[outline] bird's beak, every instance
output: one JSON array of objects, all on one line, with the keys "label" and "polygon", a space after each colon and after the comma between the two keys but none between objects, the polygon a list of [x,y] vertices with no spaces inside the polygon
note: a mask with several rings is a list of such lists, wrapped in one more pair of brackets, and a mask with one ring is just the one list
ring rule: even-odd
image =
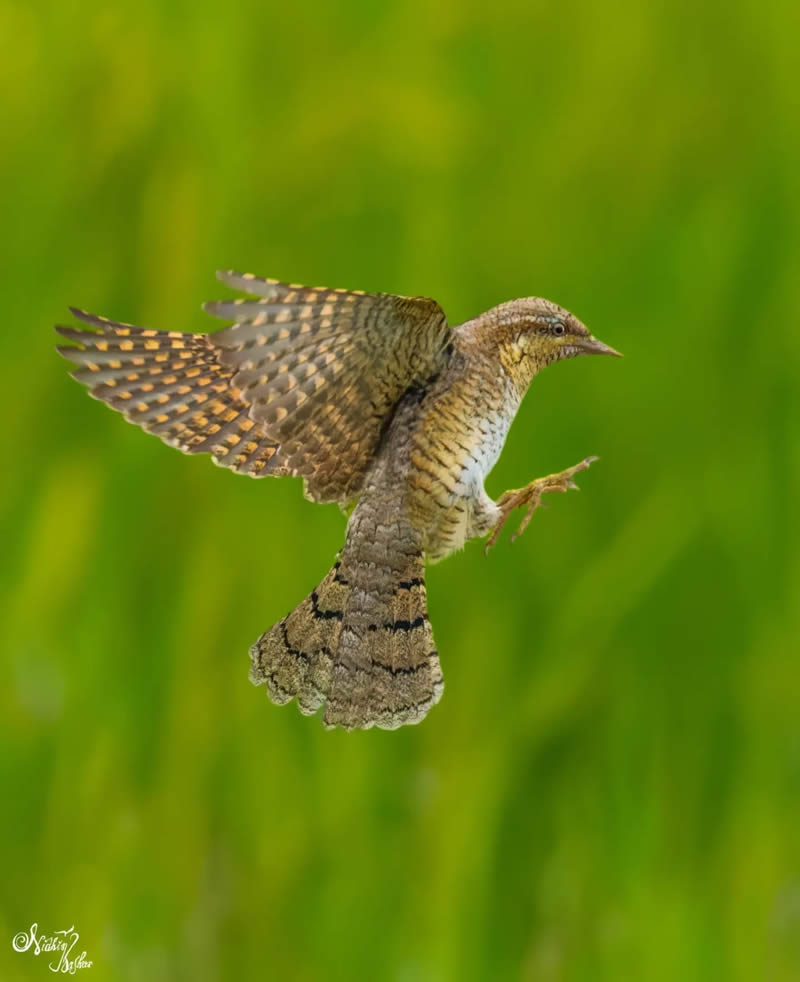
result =
[{"label": "bird's beak", "polygon": [[581,341],[580,346],[581,353],[589,354],[610,355],[617,357],[623,357],[623,355],[608,345],[593,337]]}]

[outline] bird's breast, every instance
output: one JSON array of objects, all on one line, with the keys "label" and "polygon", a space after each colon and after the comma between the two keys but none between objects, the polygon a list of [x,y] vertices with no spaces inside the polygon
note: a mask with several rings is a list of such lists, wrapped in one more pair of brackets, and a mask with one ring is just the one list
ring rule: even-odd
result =
[{"label": "bird's breast", "polygon": [[429,554],[435,559],[461,547],[471,535],[472,515],[485,497],[484,480],[498,459],[518,404],[511,395],[496,385],[490,386],[484,378],[462,377],[431,400],[424,409],[409,445],[409,485],[411,512],[425,537]]}]

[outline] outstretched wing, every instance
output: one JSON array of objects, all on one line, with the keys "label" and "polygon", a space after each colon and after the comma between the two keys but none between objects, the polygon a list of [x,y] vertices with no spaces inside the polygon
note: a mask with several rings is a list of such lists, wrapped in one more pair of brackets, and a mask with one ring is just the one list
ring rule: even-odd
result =
[{"label": "outstretched wing", "polygon": [[188,452],[211,452],[219,463],[250,474],[291,474],[305,477],[307,495],[314,500],[346,502],[356,496],[382,434],[404,392],[433,378],[445,364],[450,333],[443,311],[433,300],[303,287],[231,272],[217,274],[224,282],[258,297],[206,304],[207,311],[235,324],[211,336],[149,331],[74,312],[100,332],[61,328],[60,333],[83,346],[58,349],[81,367],[73,375],[88,383],[93,394],[166,441]]},{"label": "outstretched wing", "polygon": [[213,336],[222,365],[234,372],[233,382],[250,404],[250,414],[280,445],[280,459],[290,472],[306,476],[308,493],[317,500],[349,500],[358,492],[367,466],[397,402],[409,387],[426,382],[442,368],[450,333],[444,313],[434,300],[302,287],[230,272],[217,275],[228,285],[259,297],[207,304],[206,311],[236,323]]},{"label": "outstretched wing", "polygon": [[71,312],[93,330],[58,325],[55,331],[81,347],[59,345],[58,352],[79,367],[71,375],[88,386],[90,394],[123,414],[127,420],[160,437],[163,441],[187,453],[211,453],[218,464],[255,477],[270,473],[289,473],[279,467],[276,442],[267,436],[265,427],[248,416],[250,407],[232,381],[233,372],[220,363],[219,352],[209,335],[157,331],[113,321],[71,307]]}]

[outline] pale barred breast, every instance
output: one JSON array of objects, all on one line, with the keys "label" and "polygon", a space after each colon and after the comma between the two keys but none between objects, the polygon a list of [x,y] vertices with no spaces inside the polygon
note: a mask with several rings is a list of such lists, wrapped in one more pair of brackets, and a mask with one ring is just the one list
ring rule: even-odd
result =
[{"label": "pale barred breast", "polygon": [[457,374],[438,391],[431,392],[409,445],[409,488],[414,522],[425,535],[425,547],[431,559],[441,558],[462,546],[470,534],[471,516],[484,495],[484,480],[498,459],[519,403],[518,399],[498,374],[475,371]]}]

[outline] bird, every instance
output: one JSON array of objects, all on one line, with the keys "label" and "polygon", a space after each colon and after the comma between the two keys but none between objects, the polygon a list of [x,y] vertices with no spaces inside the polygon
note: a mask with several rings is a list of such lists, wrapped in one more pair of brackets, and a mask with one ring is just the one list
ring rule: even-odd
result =
[{"label": "bird", "polygon": [[73,377],[88,386],[89,393],[137,425],[187,454],[210,453],[216,464],[253,477],[292,475],[302,477],[305,496],[313,502],[336,502],[349,515],[344,544],[328,574],[299,605],[258,638],[250,650],[250,677],[279,706],[295,700],[303,715],[319,713],[326,728],[389,729],[420,722],[441,697],[444,683],[427,607],[426,561],[441,561],[473,538],[486,537],[487,553],[516,508],[526,509],[514,538],[526,529],[544,494],[576,489],[575,476],[598,458],[590,455],[571,467],[490,499],[484,486],[531,381],[548,364],[586,354],[620,356],[616,350],[595,338],[578,318],[550,300],[532,297],[507,301],[468,321],[451,327],[441,306],[430,298],[304,286],[232,271],[218,272],[218,280],[244,295],[202,305],[209,314],[232,323],[220,330],[203,334],[147,329],[69,308],[82,326],[57,325],[56,331],[69,342],[56,349],[74,365]]}]

